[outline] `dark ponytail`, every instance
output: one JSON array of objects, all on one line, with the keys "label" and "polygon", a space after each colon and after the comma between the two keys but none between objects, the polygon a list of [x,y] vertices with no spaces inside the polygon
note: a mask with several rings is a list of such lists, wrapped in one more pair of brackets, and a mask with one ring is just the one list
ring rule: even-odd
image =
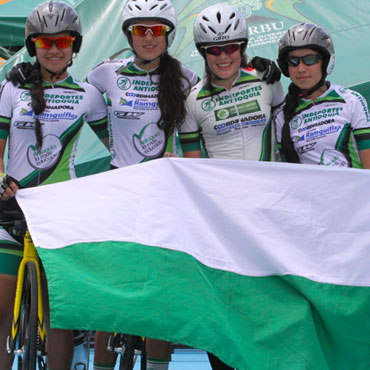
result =
[{"label": "dark ponytail", "polygon": [[[180,62],[165,52],[161,57],[158,69],[160,75],[158,101],[161,114],[161,117],[158,123],[159,127],[164,130],[167,138],[173,133],[175,128],[179,127],[185,119],[186,114],[185,101],[190,90],[191,89],[190,82],[183,74]],[[188,82],[187,90],[184,85],[184,80]]]},{"label": "dark ponytail", "polygon": [[286,96],[285,101],[285,105],[283,109],[284,119],[284,124],[282,129],[281,150],[284,157],[287,162],[294,163],[299,163],[299,157],[295,151],[293,143],[291,139],[290,132],[290,128],[289,124],[295,115],[298,104],[298,96],[301,91],[295,84],[291,83],[289,86],[288,94]]},{"label": "dark ponytail", "polygon": [[42,79],[41,74],[40,65],[38,61],[36,61],[33,66],[33,69],[31,77],[32,79],[32,85],[30,89],[31,101],[33,111],[36,117],[35,122],[35,132],[37,143],[37,150],[41,149],[43,142],[42,128],[38,117],[44,110],[46,106],[46,102],[44,96],[44,89],[42,85]]}]

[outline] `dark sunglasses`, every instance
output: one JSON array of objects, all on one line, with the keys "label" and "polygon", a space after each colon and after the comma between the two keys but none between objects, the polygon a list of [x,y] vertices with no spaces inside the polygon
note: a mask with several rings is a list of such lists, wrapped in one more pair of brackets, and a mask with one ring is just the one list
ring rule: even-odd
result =
[{"label": "dark sunglasses", "polygon": [[234,44],[229,44],[222,46],[212,46],[204,47],[205,52],[208,54],[210,54],[216,56],[220,56],[222,52],[223,52],[228,55],[232,54],[237,51],[240,50],[240,43],[232,43]]},{"label": "dark sunglasses", "polygon": [[311,66],[317,64],[322,57],[321,55],[311,54],[300,57],[298,56],[288,56],[287,58],[287,62],[289,66],[296,67],[300,64],[300,60],[301,61],[307,66]]}]

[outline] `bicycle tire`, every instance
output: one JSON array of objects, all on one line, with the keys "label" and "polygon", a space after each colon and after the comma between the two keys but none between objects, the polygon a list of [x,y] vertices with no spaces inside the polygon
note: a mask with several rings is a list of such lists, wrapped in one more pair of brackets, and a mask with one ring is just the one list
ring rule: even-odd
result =
[{"label": "bicycle tire", "polygon": [[38,305],[38,295],[37,272],[35,263],[31,261],[27,263],[25,270],[24,282],[21,302],[19,332],[19,348],[24,347],[24,353],[20,356],[18,364],[22,366],[17,368],[20,370],[36,370],[37,354],[37,335]]},{"label": "bicycle tire", "polygon": [[133,335],[126,335],[124,347],[124,349],[121,355],[120,365],[119,370],[133,370],[134,364],[135,346],[136,348],[137,337]]}]

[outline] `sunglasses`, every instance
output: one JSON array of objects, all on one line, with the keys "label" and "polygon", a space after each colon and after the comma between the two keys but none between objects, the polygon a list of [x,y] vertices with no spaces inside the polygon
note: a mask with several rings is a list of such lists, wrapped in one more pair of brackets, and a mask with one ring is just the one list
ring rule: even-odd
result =
[{"label": "sunglasses", "polygon": [[218,45],[212,46],[204,47],[205,52],[208,54],[216,56],[220,56],[222,52],[223,52],[228,55],[230,55],[239,50],[240,50],[240,47],[241,43],[232,43],[234,44],[229,44],[222,46],[216,46]]},{"label": "sunglasses", "polygon": [[322,57],[321,55],[310,54],[302,57],[294,56],[288,56],[287,58],[287,62],[289,66],[296,67],[300,64],[300,60],[301,61],[307,66],[311,66],[317,64]]},{"label": "sunglasses", "polygon": [[135,24],[128,27],[128,31],[130,31],[132,35],[137,36],[143,37],[147,35],[148,32],[150,32],[154,38],[155,37],[163,36],[172,29],[169,26],[161,24],[150,25],[136,24]]},{"label": "sunglasses", "polygon": [[32,41],[35,43],[36,47],[43,49],[49,49],[53,46],[51,45],[56,45],[56,47],[60,49],[64,49],[72,46],[75,39],[75,37],[67,36],[64,37],[40,37],[32,38]]}]

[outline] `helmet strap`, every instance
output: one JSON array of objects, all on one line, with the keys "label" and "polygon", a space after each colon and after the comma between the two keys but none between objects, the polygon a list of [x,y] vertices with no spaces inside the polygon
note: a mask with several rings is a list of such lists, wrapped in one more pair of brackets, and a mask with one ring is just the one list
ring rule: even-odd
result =
[{"label": "helmet strap", "polygon": [[45,67],[43,67],[50,75],[50,77],[52,80],[55,76],[56,79],[59,79],[67,69],[71,66],[72,66],[73,62],[71,59],[70,61],[61,71],[55,72],[54,72],[50,70]]},{"label": "helmet strap", "polygon": [[325,77],[327,76],[323,76],[321,80],[315,85],[309,89],[300,89],[299,88],[300,92],[298,95],[299,98],[306,98],[310,96],[324,85],[328,83],[325,81]]}]

